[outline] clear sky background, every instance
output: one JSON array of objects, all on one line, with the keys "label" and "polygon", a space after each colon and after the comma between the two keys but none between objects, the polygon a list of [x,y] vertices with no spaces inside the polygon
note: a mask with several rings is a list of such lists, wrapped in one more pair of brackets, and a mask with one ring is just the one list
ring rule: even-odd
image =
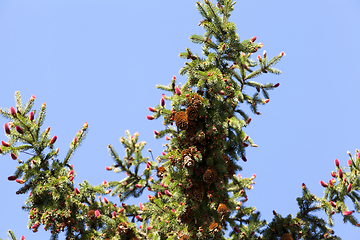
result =
[{"label": "clear sky background", "polygon": [[[51,135],[58,135],[56,146],[60,148],[60,160],[64,157],[71,141],[86,120],[89,124],[89,134],[71,161],[77,173],[76,184],[86,179],[92,184],[98,184],[105,180],[120,180],[124,175],[106,171],[105,167],[113,163],[107,151],[107,144],[113,144],[120,154],[124,152],[119,140],[126,130],[140,133],[140,141],[147,141],[146,149],[151,148],[156,155],[160,155],[165,140],[154,140],[153,131],[162,129],[161,120],[147,121],[148,107],[158,104],[163,92],[155,88],[155,84],[169,84],[173,75],[177,75],[177,82],[185,83],[186,79],[178,74],[185,61],[177,56],[187,47],[200,54],[199,46],[188,41],[191,34],[203,34],[203,29],[197,25],[202,18],[196,9],[194,0],[172,1],[132,1],[56,0],[52,1],[38,0],[1,0],[0,5],[0,107],[9,108],[14,105],[14,91],[20,91],[25,102],[33,93],[36,97],[35,109],[39,109],[44,101],[47,105],[47,118],[43,127],[51,126]],[[360,82],[359,77],[360,2],[356,0],[277,1],[239,0],[231,19],[237,26],[240,38],[245,40],[257,35],[257,42],[262,42],[270,57],[285,51],[286,55],[276,66],[284,72],[279,76],[267,74],[255,79],[260,82],[280,83],[280,87],[270,93],[270,102],[259,109],[262,115],[251,116],[253,120],[246,131],[260,147],[247,149],[248,162],[240,164],[245,170],[240,174],[247,178],[256,173],[256,184],[249,194],[248,206],[255,206],[262,214],[262,218],[271,221],[273,209],[284,216],[297,213],[296,197],[301,196],[301,185],[303,181],[316,196],[322,196],[323,190],[318,181],[331,179],[330,172],[335,169],[334,159],[338,158],[343,166],[348,160],[347,150],[354,153],[356,148],[360,148],[359,135]],[[7,238],[7,229],[12,229],[18,237],[25,235],[27,240],[49,239],[50,234],[42,230],[35,234],[27,228],[28,214],[20,209],[26,196],[14,194],[21,185],[6,180],[15,170],[17,163],[5,155],[1,160],[0,183],[0,210],[1,214],[0,237]],[[341,217],[336,217],[335,233],[345,239],[357,239],[360,233],[358,228],[342,224]],[[147,201],[147,194],[140,201]],[[6,119],[0,119],[2,127]],[[0,140],[6,140],[3,132]]]}]

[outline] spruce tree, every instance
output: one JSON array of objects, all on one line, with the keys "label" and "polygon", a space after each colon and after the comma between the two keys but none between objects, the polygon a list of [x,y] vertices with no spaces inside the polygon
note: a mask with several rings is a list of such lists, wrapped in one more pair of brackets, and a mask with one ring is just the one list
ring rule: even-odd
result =
[{"label": "spruce tree", "polygon": [[[339,239],[330,228],[334,224],[332,218],[333,214],[341,214],[345,222],[359,226],[345,200],[349,199],[353,202],[355,211],[359,211],[359,188],[360,152],[356,152],[355,157],[349,153],[348,167],[344,167],[335,159],[336,170],[331,173],[332,177],[328,182],[320,181],[325,190],[324,197],[315,197],[303,183],[301,197],[297,198],[299,210],[296,216],[282,216],[274,211],[274,219],[269,223],[262,219],[259,212],[248,201],[247,192],[253,187],[255,176],[245,177],[238,175],[247,160],[246,147],[258,147],[244,130],[251,122],[251,115],[262,115],[257,108],[269,102],[270,97],[268,91],[279,87],[279,83],[259,83],[254,78],[266,73],[281,74],[274,66],[284,55],[284,51],[270,59],[265,51],[257,55],[263,45],[254,37],[241,41],[234,23],[229,21],[236,2],[231,0],[219,0],[216,4],[206,0],[202,3],[196,1],[196,6],[203,19],[198,23],[206,30],[204,35],[191,35],[191,41],[202,46],[202,54],[196,54],[188,48],[178,56],[187,60],[179,74],[186,76],[187,82],[183,85],[177,84],[175,75],[167,86],[156,86],[165,92],[158,105],[149,108],[151,115],[146,116],[148,120],[162,119],[164,128],[154,132],[156,138],[164,138],[168,141],[161,156],[154,158],[151,150],[144,153],[145,142],[139,140],[139,134],[126,131],[126,137],[119,138],[125,149],[125,156],[121,157],[112,145],[108,145],[109,152],[114,161],[113,165],[105,168],[110,171],[125,172],[127,176],[119,181],[104,182],[94,187],[86,181],[74,186],[75,170],[71,163],[71,158],[86,136],[88,124],[84,124],[76,134],[64,159],[58,159],[59,150],[56,146],[57,136],[50,134],[50,128],[42,129],[46,113],[46,104],[37,110],[33,109],[35,95],[23,105],[20,93],[15,93],[16,107],[2,108],[0,113],[10,121],[3,126],[8,141],[1,141],[0,153],[19,162],[14,174],[8,177],[8,181],[14,181],[22,185],[15,194],[29,194],[23,209],[29,212],[29,228],[35,233],[40,226],[51,233],[50,239],[57,239],[60,232],[65,232],[67,239],[224,239],[227,234],[232,239]],[[140,196],[147,192],[149,202],[131,205],[129,200]],[[319,210],[324,210],[328,217],[326,221],[312,214]],[[106,196],[116,196],[119,201],[113,202]],[[14,233],[10,231],[10,238],[16,239]]]}]

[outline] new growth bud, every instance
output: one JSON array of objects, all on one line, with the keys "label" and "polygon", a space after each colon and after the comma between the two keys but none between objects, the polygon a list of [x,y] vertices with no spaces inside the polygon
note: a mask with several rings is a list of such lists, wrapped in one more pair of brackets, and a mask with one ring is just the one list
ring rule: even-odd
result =
[{"label": "new growth bud", "polygon": [[8,179],[9,181],[13,181],[16,180],[16,176],[14,174],[13,176],[9,176]]},{"label": "new growth bud", "polygon": [[16,131],[20,134],[23,134],[23,129],[21,127],[17,126],[15,126]]},{"label": "new growth bud", "polygon": [[98,218],[101,216],[101,215],[99,210],[95,210],[95,217]]},{"label": "new growth bud", "polygon": [[182,94],[180,89],[177,87],[175,90],[176,94],[179,96]]},{"label": "new growth bud", "polygon": [[347,188],[347,192],[350,192],[352,188],[352,184],[350,183]]},{"label": "new growth bud", "polygon": [[5,147],[9,147],[10,146],[7,142],[1,141],[1,144]]},{"label": "new growth bud", "polygon": [[54,137],[50,140],[50,144],[54,144],[56,142],[57,138],[56,134],[55,136],[52,136]]},{"label": "new growth bud", "polygon": [[10,155],[13,160],[16,160],[17,158],[17,156],[13,153],[10,154]]},{"label": "new growth bud", "polygon": [[323,187],[327,187],[329,185],[327,184],[323,181],[321,179],[320,183]]},{"label": "new growth bud", "polygon": [[16,179],[15,181],[20,184],[23,184],[25,181],[21,179]]},{"label": "new growth bud", "polygon": [[344,210],[343,215],[348,216],[352,214],[354,212],[350,211],[345,211]]},{"label": "new growth bud", "polygon": [[167,190],[165,190],[165,194],[170,197],[173,195]]},{"label": "new growth bud", "polygon": [[340,176],[338,177],[342,179],[343,177],[343,173],[342,169],[339,169],[338,176]]},{"label": "new growth bud", "polygon": [[32,110],[29,115],[30,122],[31,121],[35,120],[34,119],[34,113]]},{"label": "new growth bud", "polygon": [[10,129],[7,123],[5,123],[4,128],[6,134],[10,134]]},{"label": "new growth bud", "polygon": [[12,116],[16,116],[16,112],[14,108],[15,107],[11,107],[10,109],[10,113]]}]

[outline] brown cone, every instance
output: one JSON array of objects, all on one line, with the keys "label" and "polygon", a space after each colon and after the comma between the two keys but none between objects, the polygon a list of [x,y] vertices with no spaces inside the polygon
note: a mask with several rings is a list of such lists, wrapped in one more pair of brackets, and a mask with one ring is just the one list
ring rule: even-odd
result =
[{"label": "brown cone", "polygon": [[292,236],[288,233],[284,233],[286,234],[283,234],[280,240],[293,240]]},{"label": "brown cone", "polygon": [[203,176],[204,183],[205,182],[209,184],[214,183],[217,179],[218,175],[216,170],[214,166],[209,166],[211,167],[208,167]]},{"label": "brown cone", "polygon": [[186,113],[182,111],[180,111],[176,113],[174,117],[175,123],[178,128],[182,130],[186,130],[188,126],[188,121]]},{"label": "brown cone", "polygon": [[186,110],[187,118],[188,120],[192,120],[192,121],[197,119],[198,117],[198,112],[197,108],[190,106],[189,107],[188,106]]},{"label": "brown cone", "polygon": [[157,177],[159,178],[163,178],[164,177],[166,173],[166,169],[165,168],[161,166],[162,167],[158,167],[157,170]]}]

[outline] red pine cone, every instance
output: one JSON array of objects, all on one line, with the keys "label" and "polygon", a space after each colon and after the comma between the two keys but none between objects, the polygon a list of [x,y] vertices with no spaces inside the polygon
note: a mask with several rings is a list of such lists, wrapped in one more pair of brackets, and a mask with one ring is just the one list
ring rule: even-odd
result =
[{"label": "red pine cone", "polygon": [[21,179],[16,179],[15,181],[20,184],[23,184],[25,181]]},{"label": "red pine cone", "polygon": [[350,211],[345,211],[344,210],[343,215],[348,216],[352,214],[354,212]]},{"label": "red pine cone", "polygon": [[10,146],[7,142],[1,141],[1,144],[5,147],[9,147]]},{"label": "red pine cone", "polygon": [[17,126],[15,126],[16,131],[20,134],[23,134],[23,129],[21,127]]},{"label": "red pine cone", "polygon": [[57,138],[56,134],[55,136],[52,136],[54,137],[50,140],[50,144],[54,144],[56,142]]},{"label": "red pine cone", "polygon": [[10,109],[10,113],[12,116],[16,116],[16,112],[14,108],[15,107],[11,107]]},{"label": "red pine cone", "polygon": [[147,115],[147,119],[149,120],[153,120],[155,118],[153,116]]},{"label": "red pine cone", "polygon": [[80,194],[80,192],[78,188],[75,188],[74,190],[75,194]]},{"label": "red pine cone", "polygon": [[181,90],[177,87],[175,90],[176,94],[179,96],[182,94]]},{"label": "red pine cone", "polygon": [[342,169],[339,169],[339,173],[338,174],[339,178],[341,178],[342,180],[343,176],[343,172]]},{"label": "red pine cone", "polygon": [[29,117],[30,121],[33,121],[34,119],[34,113],[35,112],[31,111]]},{"label": "red pine cone", "polygon": [[101,215],[99,210],[95,210],[95,214],[94,212],[96,218],[99,218]]},{"label": "red pine cone", "polygon": [[6,123],[5,122],[4,129],[6,134],[10,134],[10,129],[8,124]]},{"label": "red pine cone", "polygon": [[17,158],[17,156],[13,153],[10,154],[10,155],[13,160],[16,160]]},{"label": "red pine cone", "polygon": [[323,181],[321,179],[320,184],[324,187],[328,187],[328,184],[327,184]]},{"label": "red pine cone", "polygon": [[9,181],[13,181],[16,180],[16,176],[12,175],[14,176],[9,176],[8,179]]},{"label": "red pine cone", "polygon": [[347,188],[347,192],[350,192],[352,187],[352,184],[350,183]]}]

